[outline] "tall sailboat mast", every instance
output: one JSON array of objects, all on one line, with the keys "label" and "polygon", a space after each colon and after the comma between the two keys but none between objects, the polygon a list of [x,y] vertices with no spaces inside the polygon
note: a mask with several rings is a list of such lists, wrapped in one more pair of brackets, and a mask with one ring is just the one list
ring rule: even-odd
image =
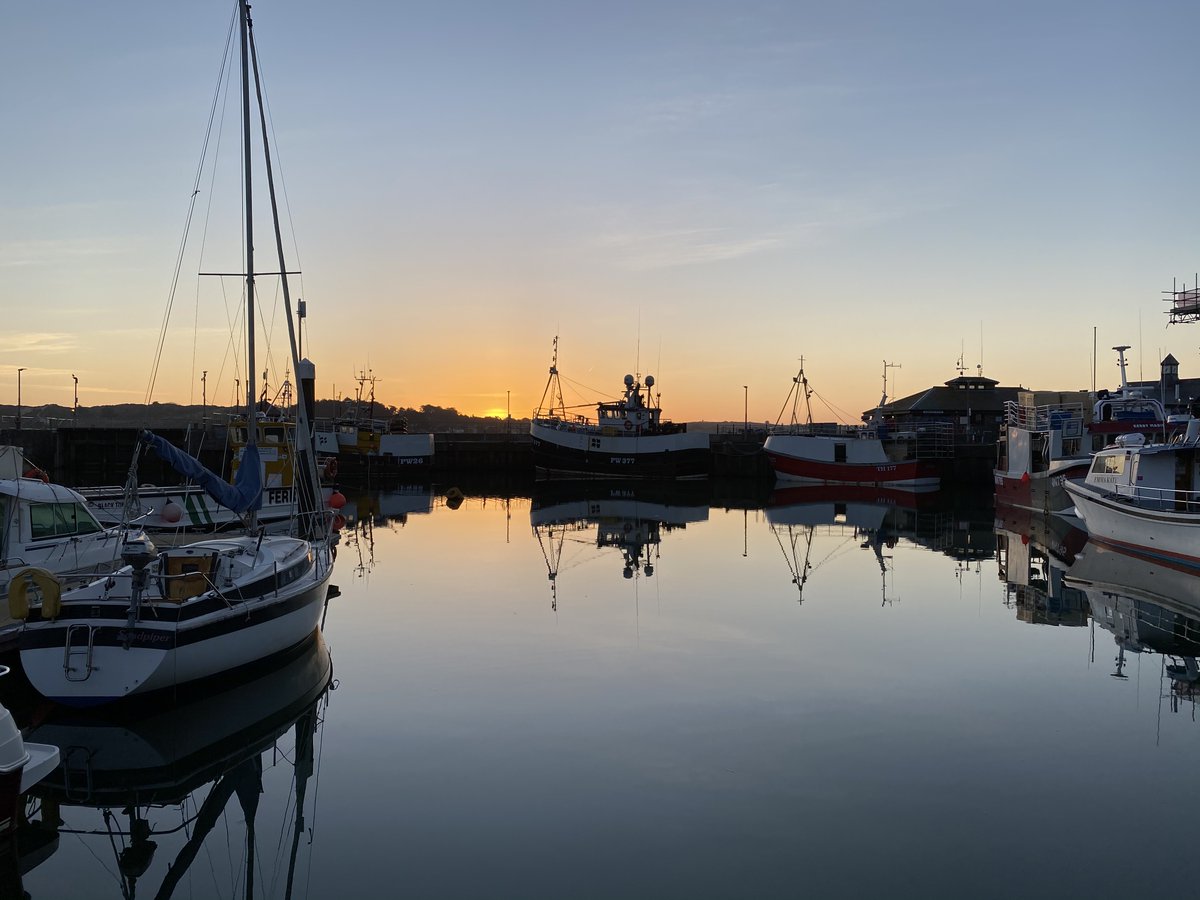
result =
[{"label": "tall sailboat mast", "polygon": [[[257,421],[254,404],[256,363],[255,356],[255,316],[253,204],[252,180],[249,51],[250,9],[247,0],[239,0],[240,16],[241,71],[242,87],[242,112],[245,222],[246,277],[247,387],[246,404],[247,444],[257,443]],[[258,520],[253,507],[248,513],[248,524],[252,529]]]}]

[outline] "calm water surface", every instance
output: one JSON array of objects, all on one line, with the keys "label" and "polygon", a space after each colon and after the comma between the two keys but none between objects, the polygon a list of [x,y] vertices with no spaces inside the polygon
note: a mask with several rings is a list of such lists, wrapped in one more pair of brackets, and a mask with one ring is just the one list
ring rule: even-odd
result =
[{"label": "calm water surface", "polygon": [[252,679],[137,715],[63,720],[34,703],[9,700],[37,737],[66,747],[70,766],[42,789],[32,811],[42,843],[22,842],[23,889],[32,897],[452,897],[1114,897],[1196,890],[1188,856],[1194,800],[1190,783],[1200,738],[1187,672],[1200,606],[1193,583],[1099,552],[1068,527],[979,506],[905,508],[889,498],[790,493],[764,509],[726,509],[695,498],[609,497],[602,488],[589,497],[469,498],[456,509],[423,490],[358,498],[345,533],[322,643]]}]

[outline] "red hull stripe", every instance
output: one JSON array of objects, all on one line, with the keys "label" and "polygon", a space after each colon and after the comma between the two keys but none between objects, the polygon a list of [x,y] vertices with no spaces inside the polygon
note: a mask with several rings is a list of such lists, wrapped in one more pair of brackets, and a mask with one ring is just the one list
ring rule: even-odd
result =
[{"label": "red hull stripe", "polygon": [[852,484],[885,484],[891,482],[904,482],[919,479],[938,479],[938,470],[934,464],[924,461],[905,461],[883,464],[865,464],[831,463],[796,458],[775,453],[767,453],[774,471],[782,475],[828,482],[840,482]]}]

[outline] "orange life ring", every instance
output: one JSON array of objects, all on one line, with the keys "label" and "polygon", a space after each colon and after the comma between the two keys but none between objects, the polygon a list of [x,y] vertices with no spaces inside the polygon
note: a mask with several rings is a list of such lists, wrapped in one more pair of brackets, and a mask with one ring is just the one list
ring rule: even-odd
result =
[{"label": "orange life ring", "polygon": [[327,458],[323,466],[324,475],[328,478],[336,478],[338,471],[338,463],[336,458]]},{"label": "orange life ring", "polygon": [[627,421],[626,421],[624,425],[625,431],[629,431],[633,429],[633,426],[631,422]]}]

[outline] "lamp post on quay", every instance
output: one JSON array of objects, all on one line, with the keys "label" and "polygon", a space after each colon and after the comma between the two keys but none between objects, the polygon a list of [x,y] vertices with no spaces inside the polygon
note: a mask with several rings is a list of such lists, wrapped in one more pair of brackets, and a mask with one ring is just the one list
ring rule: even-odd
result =
[{"label": "lamp post on quay", "polygon": [[72,377],[74,384],[74,395],[73,418],[77,423],[78,409],[78,377],[72,373]]},{"label": "lamp post on quay", "polygon": [[21,410],[22,406],[21,393],[21,373],[26,370],[26,367],[18,367],[17,372],[17,398],[16,421],[15,426],[17,431],[21,430],[22,424],[22,419]]}]

